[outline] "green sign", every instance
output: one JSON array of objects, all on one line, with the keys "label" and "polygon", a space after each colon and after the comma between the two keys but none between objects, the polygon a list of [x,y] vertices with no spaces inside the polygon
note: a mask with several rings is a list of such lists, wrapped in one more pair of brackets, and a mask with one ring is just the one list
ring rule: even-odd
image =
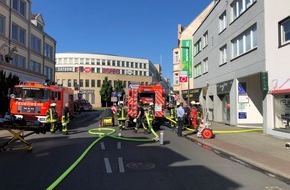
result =
[{"label": "green sign", "polygon": [[268,91],[268,73],[266,72],[261,72],[260,74],[261,88],[262,91]]},{"label": "green sign", "polygon": [[182,40],[181,46],[182,60],[182,71],[186,71],[188,72],[189,70],[188,77],[191,78],[192,78],[192,41],[190,40]]}]

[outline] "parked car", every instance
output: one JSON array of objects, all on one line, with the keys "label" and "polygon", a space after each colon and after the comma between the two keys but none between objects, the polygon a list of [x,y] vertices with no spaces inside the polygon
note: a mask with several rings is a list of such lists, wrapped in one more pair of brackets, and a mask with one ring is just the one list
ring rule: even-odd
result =
[{"label": "parked car", "polygon": [[76,109],[74,110],[85,111],[92,111],[93,109],[93,107],[90,102],[84,99],[78,99],[74,101],[75,103],[75,104]]}]

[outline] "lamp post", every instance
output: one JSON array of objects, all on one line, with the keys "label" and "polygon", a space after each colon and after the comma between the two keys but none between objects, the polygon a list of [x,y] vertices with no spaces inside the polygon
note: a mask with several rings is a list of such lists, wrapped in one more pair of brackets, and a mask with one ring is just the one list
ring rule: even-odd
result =
[{"label": "lamp post", "polygon": [[182,49],[184,49],[182,48],[187,49],[187,55],[186,53],[187,63],[187,81],[188,85],[187,94],[187,102],[188,106],[190,105],[190,101],[189,97],[190,98],[189,94],[191,93],[189,93],[190,89],[189,91],[190,87],[189,74],[190,69],[189,71],[190,67],[189,66],[190,63],[189,58],[189,48],[190,50],[189,46],[181,46]]}]

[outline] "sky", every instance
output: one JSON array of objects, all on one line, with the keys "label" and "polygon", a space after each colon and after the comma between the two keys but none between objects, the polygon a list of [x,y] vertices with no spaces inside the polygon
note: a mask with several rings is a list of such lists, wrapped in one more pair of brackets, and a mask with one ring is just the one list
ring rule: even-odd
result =
[{"label": "sky", "polygon": [[57,0],[53,1],[49,0],[32,0],[32,13],[36,14],[41,13],[45,23],[44,31],[57,41],[56,49],[56,53],[73,52],[90,53],[111,54],[119,56],[148,59],[154,64],[160,64],[162,67],[162,73],[163,77],[169,78],[172,85],[172,79],[173,59],[172,52],[173,48],[177,47],[177,26],[180,24],[186,27],[214,0],[116,0]]}]

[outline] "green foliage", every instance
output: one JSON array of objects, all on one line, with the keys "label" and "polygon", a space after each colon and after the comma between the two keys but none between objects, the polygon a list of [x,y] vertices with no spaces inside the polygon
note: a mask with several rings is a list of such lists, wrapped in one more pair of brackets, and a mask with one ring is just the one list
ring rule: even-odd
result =
[{"label": "green foliage", "polygon": [[8,90],[13,88],[15,86],[13,85],[19,84],[19,77],[11,74],[11,72],[6,78],[6,72],[5,72],[2,70],[0,70],[0,114],[3,114],[8,111],[9,107],[9,103]]},{"label": "green foliage", "polygon": [[105,78],[101,87],[100,93],[101,99],[101,100],[106,102],[106,106],[107,108],[107,103],[110,101],[111,97],[111,93],[113,92],[113,88],[111,83],[108,79],[108,77],[105,77]]},{"label": "green foliage", "polygon": [[115,90],[115,92],[122,92],[122,94],[121,101],[122,99],[122,98],[125,94],[124,86],[122,81],[118,80],[116,83]]}]

